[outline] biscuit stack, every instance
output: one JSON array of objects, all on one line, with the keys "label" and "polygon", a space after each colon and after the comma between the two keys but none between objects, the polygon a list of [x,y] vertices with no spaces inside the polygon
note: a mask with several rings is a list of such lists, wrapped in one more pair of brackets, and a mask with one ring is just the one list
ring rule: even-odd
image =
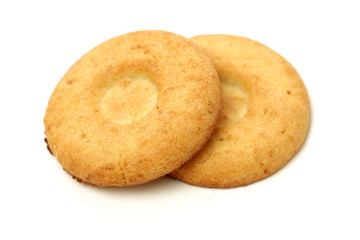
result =
[{"label": "biscuit stack", "polygon": [[44,119],[46,140],[50,150],[62,165],[65,171],[81,182],[97,186],[132,186],[145,183],[167,174],[189,184],[206,187],[225,188],[247,185],[265,178],[278,170],[288,162],[301,147],[308,131],[310,116],[310,106],[306,89],[298,73],[284,58],[264,45],[244,37],[225,35],[203,35],[188,39],[172,33],[161,31],[138,31],[113,38],[99,45],[84,55],[73,65],[59,82],[50,98]]}]

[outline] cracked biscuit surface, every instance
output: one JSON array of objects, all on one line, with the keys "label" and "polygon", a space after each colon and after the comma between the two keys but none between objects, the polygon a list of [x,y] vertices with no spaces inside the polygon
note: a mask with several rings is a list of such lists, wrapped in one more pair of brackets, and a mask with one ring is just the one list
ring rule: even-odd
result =
[{"label": "cracked biscuit surface", "polygon": [[190,184],[206,187],[226,188],[247,185],[265,178],[278,170],[288,162],[296,153],[302,145],[308,131],[310,118],[310,106],[307,91],[298,73],[283,57],[267,47],[255,41],[243,37],[227,35],[202,35],[190,39],[195,43],[212,59],[220,78],[223,89],[222,100],[222,112],[218,123],[211,138],[197,154],[180,168],[170,174],[173,177]]},{"label": "cracked biscuit surface", "polygon": [[217,122],[221,105],[221,85],[213,64],[192,42],[176,34],[160,31],[139,31],[113,38],[99,45],[80,58],[68,71],[57,85],[48,103],[44,120],[46,136],[49,148],[68,173],[82,182],[98,186],[130,186],[145,183],[173,171],[195,154],[209,138]]}]

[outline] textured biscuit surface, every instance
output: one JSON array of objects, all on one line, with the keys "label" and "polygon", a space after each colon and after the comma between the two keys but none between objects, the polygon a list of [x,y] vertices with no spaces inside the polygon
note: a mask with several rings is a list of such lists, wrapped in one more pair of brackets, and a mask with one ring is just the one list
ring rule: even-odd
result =
[{"label": "textured biscuit surface", "polygon": [[306,136],[308,130],[310,117],[310,107],[307,92],[303,83],[297,72],[285,59],[269,48],[257,42],[243,37],[224,35],[203,35],[190,39],[195,43],[212,59],[220,78],[223,89],[222,100],[223,104],[220,119],[210,139],[202,149],[189,161],[176,171],[172,172],[171,176],[190,184],[207,187],[227,188],[245,185],[258,181],[274,173],[289,161],[300,148]]},{"label": "textured biscuit surface", "polygon": [[221,85],[213,64],[192,42],[178,35],[161,31],[139,31],[113,38],[99,45],[87,53],[72,66],[57,85],[49,101],[44,120],[46,135],[49,147],[66,172],[76,177],[79,181],[99,186],[130,186],[144,183],[171,172],[193,156],[209,138],[219,117],[221,104]]}]

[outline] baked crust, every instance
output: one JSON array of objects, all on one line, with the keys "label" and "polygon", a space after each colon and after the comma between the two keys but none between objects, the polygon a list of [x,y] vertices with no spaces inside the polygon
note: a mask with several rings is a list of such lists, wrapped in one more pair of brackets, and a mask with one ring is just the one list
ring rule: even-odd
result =
[{"label": "baked crust", "polygon": [[[229,93],[223,92],[223,100],[227,99],[222,109],[232,109],[227,117],[223,112],[219,123],[216,127],[212,136],[206,144],[193,158],[176,171],[172,172],[171,176],[189,184],[206,187],[226,188],[246,185],[260,180],[274,173],[287,163],[295,154],[303,143],[309,127],[310,115],[310,106],[307,91],[297,71],[281,56],[267,47],[255,41],[242,37],[226,35],[202,35],[190,39],[195,43],[212,59],[223,85],[227,83],[238,85],[244,92],[246,96],[242,98],[242,105],[235,105],[237,101],[229,100]],[[246,112],[242,119],[236,119],[238,111]],[[234,119],[234,122],[226,121],[226,118]]]},{"label": "baked crust", "polygon": [[[193,156],[210,137],[218,118],[221,105],[221,88],[218,76],[212,63],[207,56],[197,49],[195,45],[187,39],[172,33],[160,31],[139,31],[113,38],[99,45],[80,58],[68,71],[57,85],[48,103],[44,120],[45,132],[49,147],[66,172],[83,182],[99,186],[130,186],[145,183],[173,171]],[[125,101],[131,94],[125,95],[125,100],[120,104],[129,104],[127,114],[135,117],[119,116],[109,98],[105,103],[104,97],[120,79],[129,78],[126,82],[130,83],[139,76],[155,83],[157,94],[154,105],[149,107],[148,112],[135,112],[144,106],[136,101]],[[141,80],[132,87],[133,92],[140,88],[147,90],[142,84]],[[122,117],[126,120],[119,122],[116,118]],[[122,90],[120,85],[113,95]]]}]

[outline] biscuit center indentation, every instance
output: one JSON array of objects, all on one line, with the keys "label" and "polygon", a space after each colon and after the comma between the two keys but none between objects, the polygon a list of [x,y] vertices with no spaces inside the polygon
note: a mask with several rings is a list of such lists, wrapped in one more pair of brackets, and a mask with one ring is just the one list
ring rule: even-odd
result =
[{"label": "biscuit center indentation", "polygon": [[249,104],[249,97],[246,91],[238,84],[231,81],[223,80],[223,78],[221,82],[222,88],[222,109],[220,119],[217,126],[229,126],[234,124],[240,121],[244,117],[248,110]]},{"label": "biscuit center indentation", "polygon": [[103,97],[101,107],[103,115],[107,118],[122,125],[130,124],[139,119],[145,116],[153,109],[157,102],[158,96],[158,91],[155,83],[147,77],[142,75],[131,75],[121,77],[114,82],[113,86],[108,89]]}]

